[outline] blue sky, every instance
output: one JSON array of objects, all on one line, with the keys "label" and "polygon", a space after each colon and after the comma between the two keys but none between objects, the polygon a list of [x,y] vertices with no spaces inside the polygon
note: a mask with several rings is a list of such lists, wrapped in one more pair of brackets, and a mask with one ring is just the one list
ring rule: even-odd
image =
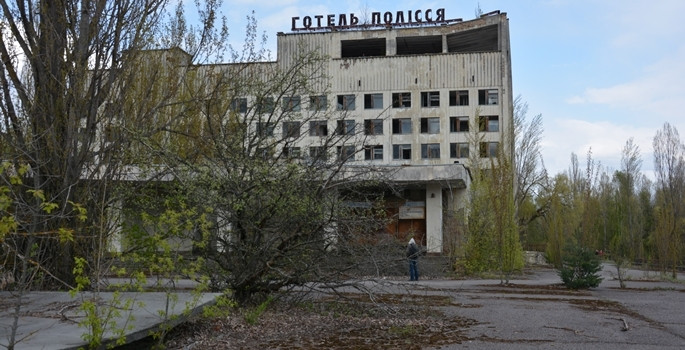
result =
[{"label": "blue sky", "polygon": [[682,105],[685,100],[685,27],[682,23],[682,16],[685,12],[685,0],[541,0],[383,1],[349,1],[285,0],[277,2],[250,0],[224,0],[222,11],[228,19],[233,47],[241,47],[247,15],[254,11],[260,32],[265,32],[269,38],[269,45],[275,54],[276,32],[290,32],[292,17],[350,13],[420,10],[445,8],[445,18],[473,19],[478,5],[484,13],[497,10],[507,13],[510,23],[514,96],[520,95],[529,105],[529,117],[542,113],[544,126],[542,149],[545,164],[551,175],[567,170],[570,164],[571,153],[575,153],[584,167],[587,152],[591,149],[593,158],[610,171],[620,168],[621,152],[628,138],[633,137],[642,155],[644,173],[653,178],[652,139],[666,121],[685,134],[685,116]]}]

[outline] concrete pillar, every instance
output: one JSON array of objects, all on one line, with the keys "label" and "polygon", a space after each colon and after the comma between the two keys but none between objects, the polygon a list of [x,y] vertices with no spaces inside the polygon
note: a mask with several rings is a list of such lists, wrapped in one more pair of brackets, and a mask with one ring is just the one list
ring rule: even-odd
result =
[{"label": "concrete pillar", "polygon": [[440,184],[428,184],[426,187],[426,247],[428,253],[442,253],[443,235],[443,225],[442,188]]}]

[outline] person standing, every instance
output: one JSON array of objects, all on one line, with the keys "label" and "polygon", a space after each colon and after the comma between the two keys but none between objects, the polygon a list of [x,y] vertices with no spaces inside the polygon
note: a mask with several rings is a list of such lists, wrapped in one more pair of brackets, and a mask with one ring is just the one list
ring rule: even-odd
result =
[{"label": "person standing", "polygon": [[406,252],[407,258],[409,262],[410,281],[418,281],[418,269],[417,262],[420,251],[418,246],[413,238],[411,238],[408,244]]}]

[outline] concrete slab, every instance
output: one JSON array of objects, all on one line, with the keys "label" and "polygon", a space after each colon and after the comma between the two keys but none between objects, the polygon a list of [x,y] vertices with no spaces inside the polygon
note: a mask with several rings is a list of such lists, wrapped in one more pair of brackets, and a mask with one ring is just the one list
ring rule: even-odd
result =
[{"label": "concrete slab", "polygon": [[[85,320],[85,313],[81,308],[82,303],[89,300],[97,303],[108,313],[102,315],[101,320],[107,319],[111,325],[105,335],[106,342],[115,339],[112,330],[124,330],[127,343],[147,337],[153,331],[164,325],[175,326],[200,311],[204,307],[214,303],[220,293],[207,293],[196,295],[186,291],[169,294],[162,292],[124,292],[116,296],[112,293],[80,293],[72,298],[68,292],[30,292],[22,297],[19,312],[15,349],[77,349],[86,345],[83,335],[88,333],[88,329],[78,325]],[[0,348],[8,345],[18,301],[17,297],[9,292],[0,292]],[[110,308],[106,305],[116,305]]]}]

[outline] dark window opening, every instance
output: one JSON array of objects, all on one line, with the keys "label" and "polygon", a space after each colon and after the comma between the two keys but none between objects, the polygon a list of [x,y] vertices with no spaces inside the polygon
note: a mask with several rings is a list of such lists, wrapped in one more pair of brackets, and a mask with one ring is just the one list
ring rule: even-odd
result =
[{"label": "dark window opening", "polygon": [[356,108],[355,105],[355,95],[338,95],[337,98],[337,110],[353,110]]},{"label": "dark window opening", "polygon": [[341,57],[344,58],[363,57],[384,56],[386,55],[386,38],[380,38],[378,39],[345,40],[341,40]]},{"label": "dark window opening", "polygon": [[383,94],[381,93],[375,93],[373,94],[365,94],[364,97],[364,108],[367,109],[382,109],[383,107]]},{"label": "dark window opening", "polygon": [[469,117],[465,116],[463,117],[450,117],[450,132],[468,132],[469,130]]},{"label": "dark window opening", "polygon": [[310,121],[310,125],[309,134],[311,136],[326,136],[328,135],[327,122],[325,121]]},{"label": "dark window opening", "polygon": [[436,117],[430,117],[428,118],[421,118],[420,121],[420,132],[422,133],[437,134],[440,132],[440,118]]},{"label": "dark window opening", "polygon": [[469,104],[469,95],[468,90],[459,90],[455,91],[449,91],[449,105],[452,106],[468,106]]},{"label": "dark window opening", "polygon": [[421,36],[403,37],[399,37],[396,39],[397,49],[397,55],[427,54],[436,53],[442,53],[442,36],[438,35],[432,36]]},{"label": "dark window opening", "polygon": [[350,145],[347,145],[343,146],[337,146],[337,154],[338,160],[345,161],[350,160],[354,160],[355,152],[356,152],[355,147],[355,146]]},{"label": "dark window opening", "polygon": [[400,118],[396,119],[392,119],[392,130],[393,134],[411,134],[412,132],[412,126],[411,119],[409,118]]},{"label": "dark window opening", "polygon": [[479,101],[479,105],[495,105],[499,104],[499,100],[498,91],[497,89],[487,89],[483,90],[479,90],[478,93]]},{"label": "dark window opening", "polygon": [[396,144],[398,145],[393,145],[393,159],[400,160],[406,160],[411,159],[411,144]]},{"label": "dark window opening", "polygon": [[410,108],[411,106],[411,93],[409,92],[404,92],[402,93],[393,93],[392,96],[392,107],[395,108]]},{"label": "dark window opening", "polygon": [[479,131],[484,132],[498,132],[499,130],[499,120],[498,116],[480,116],[479,119]]},{"label": "dark window opening", "polygon": [[383,133],[383,120],[379,119],[366,119],[368,120],[364,120],[364,129],[365,135],[382,135]]},{"label": "dark window opening", "polygon": [[355,121],[353,120],[338,120],[337,123],[336,134],[341,135],[354,135],[355,133]]},{"label": "dark window opening", "polygon": [[381,145],[369,145],[364,147],[365,159],[366,160],[382,160],[383,158],[383,146]]},{"label": "dark window opening", "polygon": [[486,27],[450,34],[446,36],[447,46],[447,52],[458,52],[460,53],[467,52],[499,51],[499,30],[497,25],[492,25]]},{"label": "dark window opening", "polygon": [[440,95],[439,91],[432,91],[428,92],[421,92],[421,106],[424,107],[439,107],[440,105]]},{"label": "dark window opening", "polygon": [[469,156],[469,144],[467,143],[450,143],[450,158],[468,158]]}]

